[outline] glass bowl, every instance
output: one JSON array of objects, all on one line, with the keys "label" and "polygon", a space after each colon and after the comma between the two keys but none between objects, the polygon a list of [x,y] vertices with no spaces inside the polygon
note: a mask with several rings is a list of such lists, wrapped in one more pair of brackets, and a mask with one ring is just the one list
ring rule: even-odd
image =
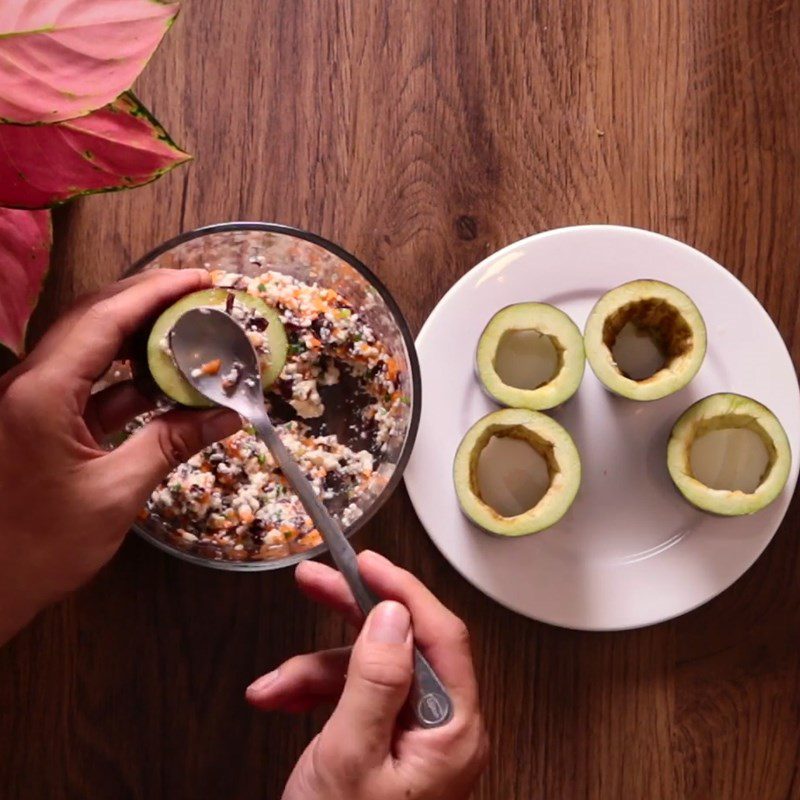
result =
[{"label": "glass bowl", "polygon": [[[410,330],[397,304],[387,289],[365,265],[338,246],[312,233],[279,224],[256,222],[231,222],[208,226],[184,233],[164,243],[135,263],[127,274],[158,268],[191,268],[222,269],[255,277],[268,269],[284,273],[300,280],[336,290],[359,312],[398,363],[400,388],[408,402],[396,428],[382,452],[375,452],[375,473],[355,503],[361,515],[344,530],[348,537],[364,526],[387,500],[399,483],[414,443],[420,415],[420,370]],[[258,571],[285,567],[327,551],[325,544],[269,560],[235,560],[219,549],[204,549],[183,540],[166,521],[151,513],[132,526],[146,540],[166,552],[193,563],[224,570]],[[337,403],[326,397],[326,412],[323,418],[329,432],[335,432],[347,444],[353,444],[360,431],[352,429],[352,414],[344,397]]]}]

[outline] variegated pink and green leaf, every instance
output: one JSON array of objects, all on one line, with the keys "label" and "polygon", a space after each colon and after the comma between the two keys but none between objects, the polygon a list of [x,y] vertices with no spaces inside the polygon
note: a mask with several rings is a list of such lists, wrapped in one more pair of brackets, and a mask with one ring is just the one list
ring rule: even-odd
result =
[{"label": "variegated pink and green leaf", "polygon": [[0,125],[0,205],[28,209],[49,207],[80,195],[135,187],[150,182],[191,157],[176,146],[161,126],[131,93],[125,93],[111,104],[87,116],[55,124],[39,126]]},{"label": "variegated pink and green leaf", "polygon": [[131,85],[144,67],[177,14],[179,4],[152,0],[0,0],[0,120],[26,124],[59,121],[84,115],[111,102]]},{"label": "variegated pink and green leaf", "polygon": [[24,353],[26,332],[30,317],[35,307],[48,268],[52,236],[50,211],[31,211],[0,208],[0,345],[4,345],[20,357]]}]

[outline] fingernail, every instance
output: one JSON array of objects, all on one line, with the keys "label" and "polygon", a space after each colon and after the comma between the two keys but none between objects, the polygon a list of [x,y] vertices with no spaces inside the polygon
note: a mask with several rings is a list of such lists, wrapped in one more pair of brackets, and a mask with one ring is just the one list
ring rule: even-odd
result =
[{"label": "fingernail", "polygon": [[367,633],[367,640],[374,643],[393,644],[400,644],[405,642],[409,634],[411,622],[409,612],[402,604],[392,601],[387,601],[379,604],[370,615],[369,626]]},{"label": "fingernail", "polygon": [[387,564],[394,566],[390,560],[378,553],[374,551],[370,550],[363,550],[360,555],[363,557],[374,562],[380,563]]},{"label": "fingernail", "polygon": [[202,423],[202,435],[204,443],[211,444],[236,432],[241,426],[241,418],[234,412],[227,410],[214,413],[208,416]]},{"label": "fingernail", "polygon": [[259,678],[246,688],[247,694],[257,693],[265,689],[279,677],[279,669],[275,669]]},{"label": "fingernail", "polygon": [[296,573],[303,572],[309,574],[327,574],[330,568],[327,567],[322,563],[311,560],[307,560],[299,563],[296,568]]}]

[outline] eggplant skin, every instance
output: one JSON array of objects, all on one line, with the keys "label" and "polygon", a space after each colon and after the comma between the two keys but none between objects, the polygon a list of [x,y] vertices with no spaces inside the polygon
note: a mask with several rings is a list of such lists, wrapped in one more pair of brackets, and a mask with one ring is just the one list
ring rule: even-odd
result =
[{"label": "eggplant skin", "polygon": [[131,379],[136,389],[149,399],[155,403],[167,401],[167,397],[153,378],[148,365],[147,345],[150,332],[155,322],[161,314],[171,304],[167,304],[149,318],[132,336],[129,343],[128,361],[131,373]]}]

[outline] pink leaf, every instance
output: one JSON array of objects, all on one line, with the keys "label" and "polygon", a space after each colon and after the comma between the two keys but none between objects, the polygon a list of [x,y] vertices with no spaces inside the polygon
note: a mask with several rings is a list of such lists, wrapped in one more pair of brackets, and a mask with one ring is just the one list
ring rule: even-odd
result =
[{"label": "pink leaf", "polygon": [[51,125],[36,126],[0,125],[0,205],[25,208],[41,208],[63,202],[77,195],[135,187],[149,182],[191,157],[174,145],[164,130],[131,93],[126,93],[109,105],[87,116]]},{"label": "pink leaf", "polygon": [[107,104],[130,86],[144,67],[178,12],[179,4],[150,0],[0,0],[0,119],[20,123],[53,122],[78,117]]},{"label": "pink leaf", "polygon": [[50,248],[52,243],[52,229],[49,211],[29,211],[0,208],[0,345],[5,345],[20,357],[24,352],[25,336],[29,319],[35,307],[48,268]]}]

